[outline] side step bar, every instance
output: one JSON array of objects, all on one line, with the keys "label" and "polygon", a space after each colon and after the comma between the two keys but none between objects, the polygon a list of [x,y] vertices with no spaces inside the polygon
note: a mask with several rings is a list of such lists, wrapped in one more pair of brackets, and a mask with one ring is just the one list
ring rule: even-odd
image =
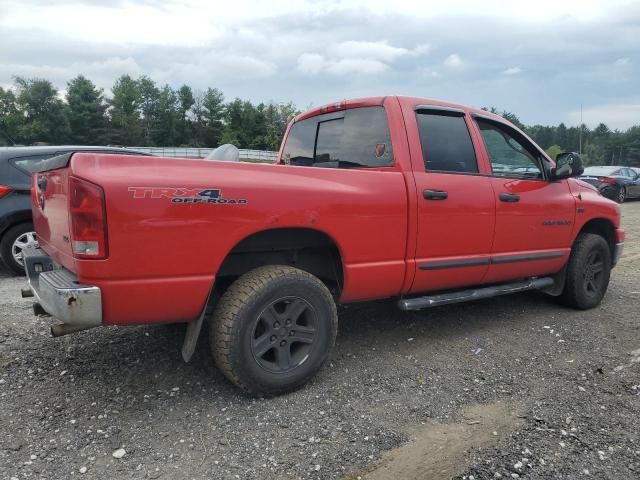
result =
[{"label": "side step bar", "polygon": [[491,286],[426,296],[408,299],[402,299],[398,301],[398,309],[406,311],[412,311],[439,306],[476,300],[493,297],[530,290],[546,288],[554,284],[554,279],[551,277],[542,277],[505,284]]}]

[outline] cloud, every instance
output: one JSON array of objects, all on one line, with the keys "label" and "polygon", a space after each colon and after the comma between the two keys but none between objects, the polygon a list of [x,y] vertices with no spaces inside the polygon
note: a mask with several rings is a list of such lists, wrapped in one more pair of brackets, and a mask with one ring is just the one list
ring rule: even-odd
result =
[{"label": "cloud", "polygon": [[[640,3],[621,0],[602,2],[595,0],[542,0],[536,6],[521,2],[458,0],[422,3],[409,0],[300,0],[294,3],[287,0],[235,0],[220,8],[219,3],[199,0],[0,0],[0,85],[10,85],[14,74],[49,78],[59,89],[80,72],[108,91],[119,74],[148,75],[160,84],[167,83],[176,88],[185,83],[196,89],[219,87],[229,99],[237,96],[254,101],[293,101],[301,107],[352,97],[397,93],[443,99],[476,106],[493,106],[515,112],[527,123],[560,123],[580,105],[640,105],[638,47],[640,35]],[[473,31],[480,22],[483,26],[481,41],[470,42],[461,32]],[[517,88],[505,88],[512,74],[518,76]]]},{"label": "cloud", "polygon": [[517,75],[521,73],[522,73],[522,69],[520,67],[516,66],[515,67],[511,67],[506,69],[501,72],[504,75],[509,75],[507,76]]},{"label": "cloud", "polygon": [[329,73],[336,75],[355,74],[378,74],[383,72],[389,68],[386,64],[377,60],[345,58],[337,61],[333,61],[329,63],[328,68]]},{"label": "cloud", "polygon": [[457,68],[461,67],[463,64],[463,62],[460,56],[456,53],[450,55],[445,59],[444,64],[446,67]]},{"label": "cloud", "polygon": [[116,78],[123,74],[137,76],[143,74],[143,70],[132,57],[110,57],[101,61],[81,62],[73,62],[67,66],[60,66],[43,64],[39,65],[23,64],[0,64],[0,71],[12,72],[13,75],[29,78],[43,78],[52,81],[61,91],[66,87],[66,83],[73,77],[81,74],[90,79],[100,87],[108,89],[113,83]]},{"label": "cloud", "polygon": [[322,71],[325,65],[325,60],[323,56],[318,54],[312,53],[304,53],[298,57],[297,66],[298,70],[304,73],[313,75],[318,73]]},{"label": "cloud", "polygon": [[363,58],[371,60],[379,60],[385,62],[392,62],[399,58],[407,56],[417,56],[427,54],[430,47],[426,44],[419,45],[412,49],[403,48],[390,45],[387,41],[369,42],[371,41],[345,41],[334,45],[329,48],[329,53],[339,58]]},{"label": "cloud", "polygon": [[607,104],[588,106],[583,108],[582,112],[575,110],[569,113],[567,117],[570,124],[578,125],[582,116],[583,122],[591,128],[595,127],[600,123],[604,123],[611,129],[626,130],[629,126],[638,124],[640,117],[640,102],[635,104],[631,103],[625,103]]},{"label": "cloud", "polygon": [[388,69],[388,65],[378,60],[351,58],[343,58],[338,60],[332,59],[327,59],[321,55],[312,53],[306,53],[301,55],[298,59],[297,67],[299,71],[309,75],[314,75],[322,73],[327,73],[338,76],[347,74],[368,75],[381,73]]},{"label": "cloud", "polygon": [[297,69],[301,72],[308,75],[314,75],[324,72],[334,75],[356,74],[365,75],[371,75],[383,73],[390,68],[390,64],[403,57],[415,57],[426,55],[429,51],[429,44],[420,44],[411,49],[391,45],[386,41],[371,42],[350,40],[331,44],[325,49],[324,54],[307,52],[300,55],[297,60]]}]

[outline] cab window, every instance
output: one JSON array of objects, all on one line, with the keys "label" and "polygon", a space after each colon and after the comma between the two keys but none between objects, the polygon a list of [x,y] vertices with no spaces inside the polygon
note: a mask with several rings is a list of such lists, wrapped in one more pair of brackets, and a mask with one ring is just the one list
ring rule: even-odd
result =
[{"label": "cab window", "polygon": [[383,107],[363,107],[320,115],[295,123],[291,128],[284,147],[282,157],[283,162],[297,166],[308,166],[330,168],[359,168],[384,167],[393,165],[393,156],[386,114]]},{"label": "cab window", "polygon": [[511,178],[532,179],[543,179],[540,154],[522,135],[506,126],[499,123],[477,119],[477,123],[483,138],[486,149],[489,156],[494,176]]},{"label": "cab window", "polygon": [[478,173],[478,165],[470,135],[463,115],[438,112],[432,113],[417,113],[416,116],[420,137],[424,163],[426,172],[469,173]]}]

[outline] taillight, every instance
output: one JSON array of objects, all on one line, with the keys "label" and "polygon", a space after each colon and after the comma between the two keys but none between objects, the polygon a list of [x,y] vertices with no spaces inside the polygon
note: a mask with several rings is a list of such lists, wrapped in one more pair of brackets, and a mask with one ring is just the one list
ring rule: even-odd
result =
[{"label": "taillight", "polygon": [[71,225],[72,247],[75,258],[101,259],[107,257],[107,237],[106,216],[104,192],[99,186],[71,176],[69,182],[69,200]]},{"label": "taillight", "polygon": [[601,182],[611,184],[615,184],[616,182],[617,181],[613,178],[609,177],[600,177],[597,179]]},{"label": "taillight", "polygon": [[0,198],[2,198],[9,194],[13,189],[13,188],[8,186],[2,185],[0,185]]}]

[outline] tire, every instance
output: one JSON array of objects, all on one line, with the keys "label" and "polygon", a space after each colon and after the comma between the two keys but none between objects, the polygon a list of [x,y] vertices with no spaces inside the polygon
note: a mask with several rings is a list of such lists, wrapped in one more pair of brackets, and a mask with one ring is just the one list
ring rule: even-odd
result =
[{"label": "tire", "polygon": [[264,266],[251,271],[237,279],[224,294],[214,310],[210,340],[210,345],[215,362],[224,375],[234,384],[249,394],[272,396],[292,391],[302,386],[319,370],[328,358],[335,342],[337,330],[337,312],[335,303],[328,289],[319,279],[304,271],[288,266]]},{"label": "tire", "polygon": [[23,223],[12,227],[5,232],[0,243],[0,256],[4,264],[12,275],[25,275],[24,267],[20,260],[15,258],[14,254],[20,254],[23,246],[36,244],[34,229],[32,223]]},{"label": "tire", "polygon": [[616,197],[616,202],[620,204],[624,203],[626,199],[627,192],[625,187],[620,187],[620,188]]},{"label": "tire", "polygon": [[611,251],[605,239],[600,235],[585,233],[579,235],[572,249],[567,268],[567,275],[564,289],[560,298],[564,304],[577,309],[589,309],[598,305],[602,300],[607,290],[612,266]]}]

